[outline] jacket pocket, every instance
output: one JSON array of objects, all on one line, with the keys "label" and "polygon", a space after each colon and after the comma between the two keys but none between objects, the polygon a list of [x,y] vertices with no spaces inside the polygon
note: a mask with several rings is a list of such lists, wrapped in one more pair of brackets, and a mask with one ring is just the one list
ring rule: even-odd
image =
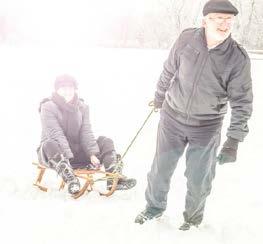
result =
[{"label": "jacket pocket", "polygon": [[226,112],[227,107],[227,103],[228,99],[227,97],[219,96],[215,97],[217,98],[217,102],[215,106],[213,106],[213,109],[217,111],[218,113],[222,112]]},{"label": "jacket pocket", "polygon": [[200,52],[188,44],[183,48],[183,49],[180,55],[180,59],[181,61],[193,64],[195,64],[198,58]]}]

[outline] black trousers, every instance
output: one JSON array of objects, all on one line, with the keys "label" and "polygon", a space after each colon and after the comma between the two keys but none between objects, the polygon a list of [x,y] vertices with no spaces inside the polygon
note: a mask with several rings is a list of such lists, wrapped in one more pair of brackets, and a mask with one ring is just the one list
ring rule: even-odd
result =
[{"label": "black trousers", "polygon": [[[113,140],[104,136],[100,136],[97,140],[98,145],[100,150],[100,152],[97,156],[101,163],[105,168],[106,171],[111,172],[115,169],[115,165],[117,161],[117,158]],[[51,166],[48,162],[50,158],[54,158],[55,155],[59,155],[63,154],[60,147],[56,141],[54,140],[48,140],[44,142],[43,142],[38,149],[38,157],[40,162],[46,166],[51,167]],[[70,162],[71,165],[73,169],[82,168],[88,168],[91,164],[89,155],[87,155],[81,147],[80,147],[77,152],[73,152],[74,156],[74,157]]]},{"label": "black trousers", "polygon": [[170,117],[165,111],[161,111],[161,115],[158,130],[156,152],[150,172],[148,174],[148,185],[145,193],[147,204],[147,208],[157,208],[165,211],[167,203],[167,197],[170,187],[170,181],[176,167],[179,159],[183,154],[186,148],[186,166],[185,175],[187,179],[187,191],[185,201],[185,208],[184,215],[185,221],[196,224],[200,224],[202,220],[207,196],[209,195],[212,187],[212,181],[215,176],[217,150],[220,143],[220,135],[222,124],[221,120],[214,123],[209,123],[205,125],[191,125],[180,122],[174,118]]}]

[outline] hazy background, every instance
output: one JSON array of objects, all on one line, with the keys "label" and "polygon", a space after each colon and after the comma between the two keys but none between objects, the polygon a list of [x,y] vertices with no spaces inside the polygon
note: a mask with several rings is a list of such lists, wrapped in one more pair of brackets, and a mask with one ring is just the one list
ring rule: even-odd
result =
[{"label": "hazy background", "polygon": [[[149,48],[168,48],[183,29],[189,27],[200,25],[202,17],[202,9],[206,0],[135,0],[131,1],[127,0],[73,0],[47,0],[43,1],[39,0],[0,0],[0,44],[20,45],[31,45],[70,46],[74,45],[83,46],[124,47]],[[240,12],[236,19],[233,35],[243,45],[249,49],[263,49],[263,44],[262,40],[263,36],[263,0],[232,0]]]}]

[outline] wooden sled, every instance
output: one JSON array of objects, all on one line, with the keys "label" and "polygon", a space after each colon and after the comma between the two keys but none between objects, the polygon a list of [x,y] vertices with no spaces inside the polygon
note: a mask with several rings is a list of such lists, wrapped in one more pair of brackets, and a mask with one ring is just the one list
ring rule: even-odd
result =
[{"label": "wooden sled", "polygon": [[[105,181],[109,179],[113,179],[113,183],[111,189],[104,193],[100,192],[98,193],[102,196],[110,196],[115,192],[117,185],[118,181],[122,176],[121,174],[115,173],[111,173],[100,170],[77,169],[73,171],[75,172],[74,173],[79,179],[83,179],[84,183],[80,190],[77,194],[73,195],[73,198],[76,199],[83,195],[85,192],[89,192],[93,190],[93,184],[98,181]],[[35,165],[39,171],[35,182],[33,185],[37,187],[41,190],[47,192],[48,188],[42,185],[41,186],[41,182],[46,170],[47,170],[51,169],[37,162],[33,162],[33,165]],[[60,190],[64,189],[65,183],[62,179],[59,189]],[[98,176],[103,175],[102,178]]]}]

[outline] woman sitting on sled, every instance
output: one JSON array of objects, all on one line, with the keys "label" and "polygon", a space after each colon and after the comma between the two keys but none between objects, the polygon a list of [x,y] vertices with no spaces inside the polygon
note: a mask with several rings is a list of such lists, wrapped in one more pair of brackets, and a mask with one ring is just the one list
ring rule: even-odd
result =
[{"label": "woman sitting on sled", "polygon": [[[57,172],[68,186],[68,193],[73,194],[79,193],[80,185],[79,179],[74,174],[73,169],[87,168],[99,169],[102,164],[107,172],[116,172],[121,173],[121,168],[119,164],[113,141],[109,138],[100,135],[96,140],[92,131],[89,116],[89,107],[85,104],[83,100],[78,98],[77,89],[77,82],[72,76],[68,75],[57,76],[54,84],[55,90],[51,97],[43,100],[40,104],[39,110],[41,119],[42,130],[41,143],[37,150],[39,161],[40,163],[57,171]],[[136,185],[136,180],[124,177],[119,179],[117,186],[117,190],[124,190],[132,188]],[[110,188],[112,184],[112,180],[107,180],[107,187]]]}]

